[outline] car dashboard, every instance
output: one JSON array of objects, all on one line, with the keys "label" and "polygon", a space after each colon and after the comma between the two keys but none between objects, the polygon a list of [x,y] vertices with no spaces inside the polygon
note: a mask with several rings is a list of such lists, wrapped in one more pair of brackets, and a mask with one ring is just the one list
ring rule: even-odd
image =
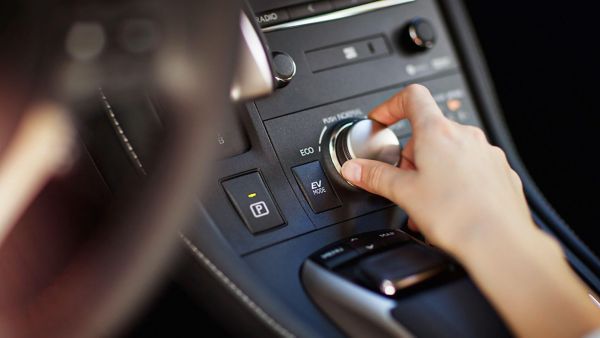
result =
[{"label": "car dashboard", "polygon": [[[552,210],[523,167],[502,118],[486,68],[462,5],[456,1],[414,0],[341,0],[297,1],[250,0],[248,5],[270,59],[276,87],[271,94],[236,104],[235,111],[214,133],[214,142],[219,158],[200,195],[195,217],[182,236],[188,261],[179,278],[200,304],[221,304],[213,309],[224,325],[238,335],[327,337],[362,336],[508,337],[512,334],[459,264],[406,228],[407,214],[389,201],[351,186],[339,173],[341,164],[359,150],[354,138],[372,140],[374,125],[364,126],[368,112],[411,83],[418,83],[428,88],[444,115],[457,123],[482,127],[491,143],[501,147],[522,179],[535,221],[543,230],[562,239],[569,262],[594,291],[600,289],[600,283],[593,271],[596,262]],[[402,120],[381,132],[385,135],[374,141],[379,150],[404,147],[412,134],[410,123]],[[240,321],[232,326],[230,320]]]}]

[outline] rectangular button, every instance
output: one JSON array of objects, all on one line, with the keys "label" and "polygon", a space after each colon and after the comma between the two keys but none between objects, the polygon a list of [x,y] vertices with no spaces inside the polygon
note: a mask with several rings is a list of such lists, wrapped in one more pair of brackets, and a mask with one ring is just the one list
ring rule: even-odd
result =
[{"label": "rectangular button", "polygon": [[349,64],[368,60],[373,58],[390,54],[389,47],[382,36],[372,38],[320,49],[306,52],[308,62],[313,72],[321,71]]},{"label": "rectangular button", "polygon": [[341,206],[341,203],[329,182],[318,160],[306,164],[295,167],[292,170],[297,181],[305,197],[308,201],[311,207],[316,214],[333,208]]},{"label": "rectangular button", "polygon": [[222,184],[229,198],[251,233],[257,233],[284,224],[284,221],[280,214],[276,205],[261,176],[258,172],[248,174],[224,181]]},{"label": "rectangular button", "polygon": [[256,14],[255,16],[259,26],[264,27],[270,26],[284,22],[289,20],[290,18],[288,11],[285,9],[278,9],[272,10]]},{"label": "rectangular button", "polygon": [[319,251],[311,256],[311,259],[322,265],[332,269],[338,266],[356,258],[359,256],[358,252],[346,244],[339,244],[335,245],[331,245]]},{"label": "rectangular button", "polygon": [[316,15],[324,13],[332,10],[333,8],[332,4],[328,1],[316,1],[318,2],[313,2],[292,7],[289,10],[290,17],[293,19],[297,19]]}]

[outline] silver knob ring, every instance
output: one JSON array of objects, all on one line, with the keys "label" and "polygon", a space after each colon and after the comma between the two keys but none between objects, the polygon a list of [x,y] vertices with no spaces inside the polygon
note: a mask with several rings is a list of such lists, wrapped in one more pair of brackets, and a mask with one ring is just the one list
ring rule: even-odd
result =
[{"label": "silver knob ring", "polygon": [[[341,172],[343,162],[342,164],[340,161],[337,153],[337,149],[336,145],[338,140],[345,130],[350,128],[356,121],[351,121],[338,127],[333,130],[331,135],[328,147],[329,147],[329,152],[330,158],[337,172],[338,172],[342,178],[343,176]],[[347,183],[354,186],[354,185],[346,180]]]},{"label": "silver knob ring", "polygon": [[[343,177],[341,171],[343,163],[349,159],[362,158],[381,161],[392,165],[397,166],[401,159],[401,145],[396,135],[386,126],[378,122],[367,119],[361,119],[342,122],[333,129],[329,139],[329,153],[331,161],[336,171]],[[346,180],[347,183],[352,184]]]}]

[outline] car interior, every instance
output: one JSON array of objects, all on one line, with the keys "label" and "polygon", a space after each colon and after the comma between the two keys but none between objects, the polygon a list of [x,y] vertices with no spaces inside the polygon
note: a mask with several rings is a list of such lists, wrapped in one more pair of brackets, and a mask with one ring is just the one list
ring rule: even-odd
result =
[{"label": "car interior", "polygon": [[594,38],[593,13],[581,13],[581,6],[553,7],[539,13],[543,5],[469,0],[250,0],[244,1],[192,0],[62,1],[18,1],[1,5],[0,36],[6,50],[1,53],[0,109],[0,199],[7,209],[0,213],[0,337],[510,337],[514,334],[457,261],[408,228],[406,212],[388,200],[355,187],[340,174],[342,163],[353,158],[370,158],[396,164],[413,131],[406,119],[387,127],[366,119],[370,110],[414,82],[428,88],[444,115],[452,121],[481,128],[491,143],[502,148],[521,180],[535,225],[559,241],[571,267],[585,283],[591,300],[600,304],[600,237],[594,223],[599,167],[589,157],[596,151],[594,88],[589,82],[599,70],[590,42]]}]

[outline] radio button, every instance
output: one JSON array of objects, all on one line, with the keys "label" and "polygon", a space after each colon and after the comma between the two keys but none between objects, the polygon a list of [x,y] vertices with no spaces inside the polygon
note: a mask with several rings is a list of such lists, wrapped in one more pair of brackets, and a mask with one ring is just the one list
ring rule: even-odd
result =
[{"label": "radio button", "polygon": [[265,27],[270,26],[284,22],[289,20],[290,18],[288,11],[285,9],[277,9],[256,14],[256,20],[260,27]]},{"label": "radio button", "polygon": [[287,53],[276,51],[272,53],[275,78],[277,82],[277,87],[280,88],[285,87],[292,79],[296,73],[296,65],[292,57],[287,54]]}]

